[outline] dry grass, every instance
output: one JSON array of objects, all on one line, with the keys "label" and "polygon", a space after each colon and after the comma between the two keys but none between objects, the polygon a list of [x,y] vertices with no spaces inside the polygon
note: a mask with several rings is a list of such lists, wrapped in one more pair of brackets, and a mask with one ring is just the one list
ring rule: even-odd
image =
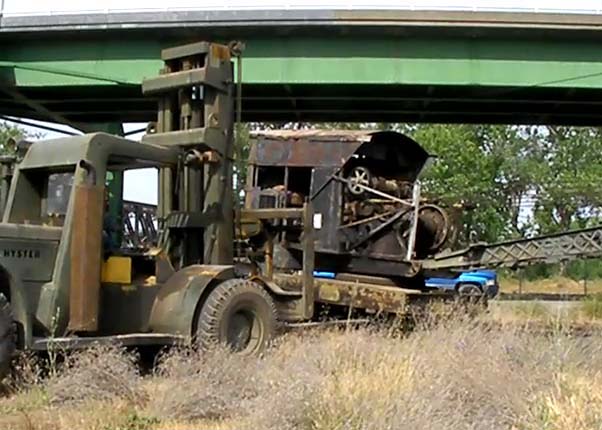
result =
[{"label": "dry grass", "polygon": [[[556,276],[548,279],[544,279],[532,281],[523,281],[522,288],[522,293],[537,293],[560,294],[584,294],[584,288],[583,281],[576,281],[566,277]],[[500,281],[500,291],[506,293],[518,293],[520,289],[518,279],[514,278],[502,278]],[[588,294],[602,293],[602,279],[587,280],[587,290]]]},{"label": "dry grass", "polygon": [[115,346],[105,345],[98,345],[71,355],[67,355],[61,371],[56,375],[51,376],[46,385],[50,405],[76,404],[91,401],[110,401],[117,399],[134,404],[140,403],[143,399],[142,392],[138,388],[140,378],[136,362],[136,357]]},{"label": "dry grass", "polygon": [[30,384],[0,401],[0,429],[87,429],[110,430],[175,429],[294,429],[305,430],[448,429],[585,430],[602,429],[602,333],[587,337],[574,337],[560,330],[538,335],[524,329],[474,321],[447,321],[396,339],[386,332],[365,329],[345,331],[319,331],[284,336],[266,356],[261,358],[243,358],[219,349],[203,356],[186,349],[173,350],[166,355],[153,375],[141,379],[133,366],[133,359],[118,349],[98,349],[71,357],[59,375],[43,383]]},{"label": "dry grass", "polygon": [[38,356],[34,352],[20,352],[13,360],[11,372],[0,384],[0,393],[6,395],[24,391],[37,386],[43,381],[43,366]]},{"label": "dry grass", "polygon": [[527,300],[489,301],[489,318],[502,323],[523,325],[530,324],[536,324],[554,327],[567,327],[575,329],[593,329],[602,330],[602,295],[593,295],[577,301],[534,301]]},{"label": "dry grass", "polygon": [[602,319],[602,294],[598,294],[587,297],[581,304],[581,310],[583,315],[591,319],[596,320]]},{"label": "dry grass", "polygon": [[204,354],[194,350],[181,348],[174,350],[162,358],[155,375],[146,386],[151,398],[146,408],[146,414],[164,420],[182,419],[187,421],[200,420],[221,420],[227,418],[240,418],[240,405],[248,399],[257,397],[256,367],[260,361],[255,359],[250,359],[231,353],[226,348],[217,348],[213,351]]}]

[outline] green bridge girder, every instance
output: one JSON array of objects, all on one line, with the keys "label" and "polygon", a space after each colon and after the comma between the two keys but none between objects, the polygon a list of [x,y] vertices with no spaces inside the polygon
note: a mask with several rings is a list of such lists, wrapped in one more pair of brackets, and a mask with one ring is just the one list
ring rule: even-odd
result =
[{"label": "green bridge girder", "polygon": [[[373,28],[319,27],[280,34],[272,27],[261,32],[236,29],[218,33],[220,40],[242,39],[246,45],[243,62],[243,119],[247,121],[358,121],[391,122],[407,121],[600,124],[602,116],[602,50],[600,46],[602,31],[545,30],[524,28],[518,33],[510,28],[491,31],[474,24],[470,29],[422,27]],[[147,30],[130,30],[30,33],[0,33],[0,114],[78,124],[85,122],[125,122],[146,121],[154,119],[155,102],[142,97],[139,86],[143,78],[156,75],[161,66],[160,49],[177,44],[211,38],[207,33]]]}]

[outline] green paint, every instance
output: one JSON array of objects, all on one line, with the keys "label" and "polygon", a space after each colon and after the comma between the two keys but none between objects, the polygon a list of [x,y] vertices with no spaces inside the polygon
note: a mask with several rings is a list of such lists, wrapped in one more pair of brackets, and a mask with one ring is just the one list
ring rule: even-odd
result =
[{"label": "green paint", "polygon": [[28,71],[37,74],[41,73],[49,75],[53,78],[57,75],[60,76],[66,76],[80,80],[97,81],[103,81],[116,84],[131,84],[136,82],[128,82],[119,78],[102,75],[88,73],[76,68],[70,70],[66,67],[59,69],[45,66],[44,64],[27,64],[11,62],[0,62],[0,67],[16,69],[20,71]]},{"label": "green paint", "polygon": [[[245,83],[272,84],[397,84],[420,85],[525,86],[592,88],[602,88],[602,52],[594,42],[549,42],[538,40],[495,40],[468,38],[448,39],[414,36],[393,38],[303,38],[247,39],[244,57],[243,79]],[[141,39],[116,40],[104,39],[100,41],[24,41],[17,44],[6,44],[0,54],[0,66],[4,66],[3,77],[8,72],[19,86],[95,86],[139,84],[144,77],[155,76],[161,65],[159,57],[162,46],[172,45],[178,42],[163,44],[151,40]]]}]

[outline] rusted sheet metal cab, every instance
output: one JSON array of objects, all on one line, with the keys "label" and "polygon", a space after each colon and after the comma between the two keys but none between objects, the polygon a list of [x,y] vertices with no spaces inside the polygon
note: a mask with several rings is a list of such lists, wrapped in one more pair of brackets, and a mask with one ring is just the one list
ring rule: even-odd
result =
[{"label": "rusted sheet metal cab", "polygon": [[[309,130],[305,131],[277,131],[256,134],[250,153],[246,202],[246,208],[273,208],[296,207],[309,200],[314,208],[314,227],[316,231],[316,267],[322,270],[343,271],[374,275],[412,277],[417,271],[411,260],[421,260],[435,254],[444,248],[451,235],[451,227],[446,211],[433,203],[415,196],[417,178],[429,160],[429,154],[414,140],[397,132],[333,131]],[[275,265],[290,269],[298,266],[298,238],[293,232],[283,236],[275,252]],[[418,205],[418,222],[413,232],[414,209]]]}]

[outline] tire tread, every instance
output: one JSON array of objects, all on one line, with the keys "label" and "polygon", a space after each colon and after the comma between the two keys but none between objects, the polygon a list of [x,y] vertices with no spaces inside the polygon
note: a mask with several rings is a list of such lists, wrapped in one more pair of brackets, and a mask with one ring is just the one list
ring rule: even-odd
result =
[{"label": "tire tread", "polygon": [[197,330],[197,340],[202,348],[208,348],[219,343],[219,326],[223,311],[227,308],[227,304],[237,295],[247,292],[252,292],[261,296],[263,300],[267,303],[270,309],[270,315],[274,323],[274,331],[277,318],[277,311],[274,301],[267,291],[257,284],[251,281],[240,279],[231,279],[221,283],[215,287],[208,296],[202,306],[198,317]]}]

